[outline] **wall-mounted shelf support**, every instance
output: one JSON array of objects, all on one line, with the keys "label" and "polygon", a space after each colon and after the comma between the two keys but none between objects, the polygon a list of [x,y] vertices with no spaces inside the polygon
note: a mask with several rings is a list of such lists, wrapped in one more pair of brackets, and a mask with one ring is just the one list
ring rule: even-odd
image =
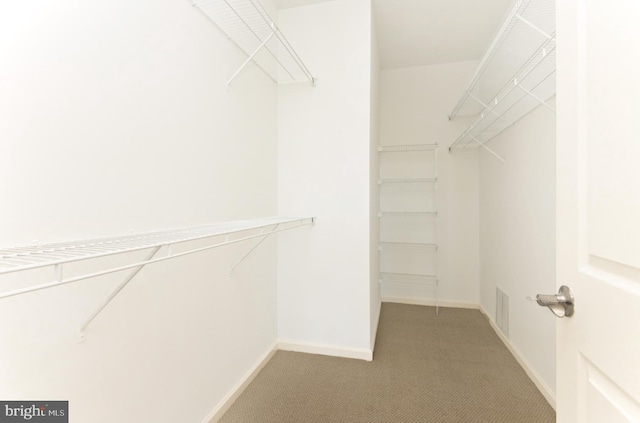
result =
[{"label": "wall-mounted shelf support", "polygon": [[233,81],[240,73],[254,58],[264,47],[271,39],[275,34],[275,30],[262,42],[254,52],[249,55],[249,56],[236,72],[231,76],[229,80],[227,80],[227,85],[230,86]]},{"label": "wall-mounted shelf support", "polygon": [[[133,270],[125,279],[93,313],[80,327],[80,332],[81,340],[84,340],[84,331],[90,324],[110,303],[126,286],[145,266],[144,264],[133,269]],[[161,248],[161,245],[153,248],[144,261],[149,261],[156,255]],[[168,256],[171,256],[171,249],[169,249]]]},{"label": "wall-mounted shelf support", "polygon": [[528,95],[539,103],[543,106],[555,113],[555,109],[552,107],[545,101],[539,97],[529,90],[523,87],[519,84],[518,83],[517,79],[514,79],[513,83],[526,94]]},{"label": "wall-mounted shelf support", "polygon": [[472,137],[473,141],[474,141],[480,146],[486,150],[498,159],[504,163],[505,161],[505,159],[503,158],[494,151],[487,146],[476,138],[477,137]]},{"label": "wall-mounted shelf support", "polygon": [[[491,107],[483,102],[478,98],[472,94],[469,94],[469,98],[470,97],[481,105],[485,110],[489,110],[492,113],[497,116],[497,118],[503,120],[501,121],[506,121],[506,120],[503,116],[498,113]],[[497,99],[494,99],[494,105],[497,105]]]},{"label": "wall-mounted shelf support", "polygon": [[551,35],[544,31],[538,26],[526,19],[521,15],[516,13],[515,17],[519,20],[527,25],[534,30],[538,32],[543,36],[548,39],[552,39],[552,35]]},{"label": "wall-mounted shelf support", "polygon": [[[236,268],[254,251],[271,235],[274,233],[276,233],[280,225],[281,224],[277,224],[270,232],[266,233],[262,239],[255,245],[238,261],[231,267],[229,272],[230,276],[233,276],[233,274]],[[261,232],[262,234],[262,229]]]}]

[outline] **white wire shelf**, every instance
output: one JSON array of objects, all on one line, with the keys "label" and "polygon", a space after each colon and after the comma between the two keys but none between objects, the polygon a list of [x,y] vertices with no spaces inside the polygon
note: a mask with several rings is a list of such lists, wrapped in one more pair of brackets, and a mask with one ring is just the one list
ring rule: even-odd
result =
[{"label": "white wire shelf", "polygon": [[436,243],[427,243],[405,242],[381,242],[379,245],[379,250],[396,249],[431,249],[437,251],[438,247]]},{"label": "white wire shelf", "polygon": [[386,283],[390,282],[399,283],[416,284],[437,286],[439,282],[436,275],[422,274],[394,273],[381,272],[379,275],[379,283]]},{"label": "white wire shelf", "polygon": [[253,62],[271,79],[276,83],[308,81],[315,84],[315,78],[287,40],[260,2],[256,0],[192,0],[194,6],[198,7],[219,29],[247,55],[247,59],[242,65],[227,81],[227,85],[233,81],[249,62]]},{"label": "white wire shelf", "polygon": [[438,215],[437,211],[383,211],[385,212],[380,211],[377,216],[381,218],[384,217],[389,217],[410,216],[429,216],[434,217]]},{"label": "white wire shelf", "polygon": [[555,95],[556,44],[555,29],[555,0],[518,0],[478,67],[469,85],[451,113],[450,118],[458,116],[477,116],[473,123],[450,145],[449,150],[478,144],[488,149],[484,144],[540,105],[553,110],[546,102]]},{"label": "white wire shelf", "polygon": [[411,144],[409,145],[395,145],[379,146],[378,149],[379,152],[404,152],[419,151],[423,151],[436,150],[439,144]]},{"label": "white wire shelf", "polygon": [[[87,240],[0,249],[0,274],[6,274],[53,266],[55,270],[55,281],[0,293],[0,299],[55,287],[125,270],[131,270],[124,280],[95,312],[80,326],[81,336],[83,331],[137,274],[146,265],[253,239],[258,239],[257,243],[237,262],[230,269],[230,274],[264,241],[271,235],[314,223],[315,217],[272,217],[250,220],[238,221],[116,237],[110,237]],[[146,258],[123,266],[113,267],[91,273],[86,273],[67,279],[63,278],[63,265],[73,262],[138,251],[147,250]],[[208,240],[207,245],[182,249],[177,254],[171,249],[173,245],[198,240]],[[161,249],[165,252],[162,256],[156,257]]]},{"label": "white wire shelf", "polygon": [[0,249],[0,274],[15,272],[56,265],[82,260],[93,259],[111,255],[131,252],[206,238],[222,236],[244,231],[260,229],[278,225],[308,221],[312,224],[313,218],[272,217],[252,220],[239,221],[203,226],[188,227],[174,230],[153,232],[119,237],[110,237],[88,240],[66,242],[22,247]]},{"label": "white wire shelf", "polygon": [[382,185],[385,184],[401,184],[424,183],[434,183],[438,182],[438,177],[428,177],[426,178],[391,178],[379,179],[378,184]]}]

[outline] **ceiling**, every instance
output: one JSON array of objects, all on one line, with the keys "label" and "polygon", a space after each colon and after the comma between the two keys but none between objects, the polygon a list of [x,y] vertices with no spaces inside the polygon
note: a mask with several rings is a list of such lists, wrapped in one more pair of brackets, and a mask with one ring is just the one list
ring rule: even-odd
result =
[{"label": "ceiling", "polygon": [[[503,21],[513,0],[372,0],[381,68],[386,69],[408,67],[480,59],[488,47]],[[274,0],[279,8],[300,6],[327,0]]]}]

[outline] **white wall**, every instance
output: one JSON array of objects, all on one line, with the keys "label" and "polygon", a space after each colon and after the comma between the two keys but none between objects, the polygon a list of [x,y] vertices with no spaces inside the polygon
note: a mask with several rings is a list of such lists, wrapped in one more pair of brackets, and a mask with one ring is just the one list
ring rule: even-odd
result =
[{"label": "white wall", "polygon": [[370,224],[370,279],[371,343],[371,347],[373,351],[377,330],[381,305],[381,295],[378,275],[379,267],[379,254],[378,250],[379,240],[379,220],[377,216],[379,207],[378,183],[379,175],[378,149],[379,143],[380,88],[380,68],[377,37],[372,12],[371,41],[371,75],[370,128],[370,148],[369,152],[370,172],[370,186],[369,190],[370,200],[370,212],[369,216]]},{"label": "white wall", "polygon": [[[193,224],[276,214],[276,87],[255,68],[247,69],[228,91],[224,83],[245,58],[189,1],[112,1],[99,3],[64,0],[0,3],[0,194],[0,246],[114,235]],[[227,268],[251,246],[245,244],[146,267],[88,329],[86,343],[78,344],[78,326],[125,276],[121,274],[0,301],[0,399],[69,399],[72,422],[200,422],[276,341],[276,243],[269,240],[242,265],[231,280]],[[50,269],[0,278],[2,290],[52,277]],[[80,267],[97,270],[103,262],[72,265],[66,273],[69,277]],[[120,264],[123,256],[104,260]]]},{"label": "white wall", "polygon": [[481,306],[495,323],[496,286],[510,296],[510,340],[512,344],[546,386],[548,392],[555,393],[555,318],[549,311],[525,299],[539,293],[550,294],[556,291],[555,274],[555,115],[543,107],[539,107],[516,124],[491,141],[488,146],[506,159],[504,164],[487,152],[480,152],[480,196]]},{"label": "white wall", "polygon": [[[371,8],[369,0],[340,0],[282,10],[279,16],[280,27],[318,79],[317,87],[281,86],[278,93],[278,206],[281,215],[314,215],[319,218],[312,230],[287,233],[279,239],[278,328],[280,339],[288,344],[307,345],[312,351],[366,358],[371,358],[370,243],[370,202],[371,26]],[[309,241],[301,243],[302,237],[308,237]]]},{"label": "white wall", "polygon": [[406,283],[382,283],[383,300],[389,300],[432,304],[437,299],[441,305],[466,305],[478,303],[479,261],[478,242],[478,161],[477,150],[448,152],[448,147],[464,129],[469,120],[464,118],[449,121],[447,117],[475,70],[476,61],[397,69],[386,69],[381,72],[380,115],[380,145],[439,143],[438,158],[437,226],[438,232],[437,274],[440,284],[436,290],[432,286]]}]

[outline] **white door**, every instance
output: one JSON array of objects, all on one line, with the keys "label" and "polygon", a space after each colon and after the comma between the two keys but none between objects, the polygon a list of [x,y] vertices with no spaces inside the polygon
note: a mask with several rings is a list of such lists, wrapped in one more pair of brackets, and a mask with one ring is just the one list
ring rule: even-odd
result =
[{"label": "white door", "polygon": [[570,286],[575,298],[575,315],[557,320],[557,421],[561,423],[586,422],[601,423],[640,422],[640,0],[557,0],[558,57],[557,92],[558,121],[557,144],[557,284]]}]

